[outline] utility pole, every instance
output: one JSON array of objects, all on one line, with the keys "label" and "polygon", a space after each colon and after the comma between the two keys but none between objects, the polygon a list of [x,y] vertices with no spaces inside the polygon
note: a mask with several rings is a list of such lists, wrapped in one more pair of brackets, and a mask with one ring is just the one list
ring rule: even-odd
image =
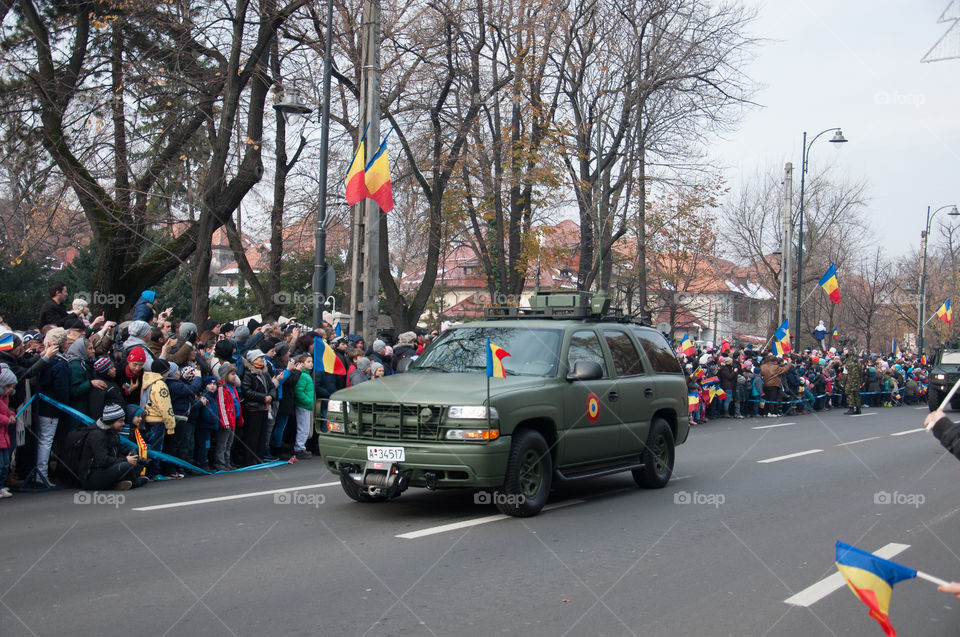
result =
[{"label": "utility pole", "polygon": [[[380,209],[377,203],[368,198],[353,206],[353,252],[351,286],[351,329],[362,335],[368,344],[375,338],[378,317],[379,283]],[[361,95],[360,128],[366,128],[365,152],[369,158],[375,154],[380,142],[379,127],[379,55],[380,47],[379,36],[380,0],[365,0],[362,25],[363,57],[361,84]]]},{"label": "utility pole", "polygon": [[788,161],[785,165],[785,174],[783,182],[783,197],[781,201],[782,232],[781,247],[780,298],[779,303],[777,325],[781,325],[785,317],[789,317],[790,311],[792,268],[792,163]]}]

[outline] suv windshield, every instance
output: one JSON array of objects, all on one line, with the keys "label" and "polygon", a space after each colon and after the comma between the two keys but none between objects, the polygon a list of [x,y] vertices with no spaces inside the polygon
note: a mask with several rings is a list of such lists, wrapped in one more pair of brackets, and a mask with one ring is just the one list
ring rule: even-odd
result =
[{"label": "suv windshield", "polygon": [[954,365],[960,364],[960,351],[944,351],[941,357],[941,364]]},{"label": "suv windshield", "polygon": [[509,352],[510,356],[501,360],[507,375],[539,376],[544,377],[554,376],[557,370],[562,330],[551,329],[535,329],[515,327],[457,327],[445,331],[416,362],[410,369],[439,369],[450,372],[465,372],[486,373],[486,342],[489,337],[491,343]]}]

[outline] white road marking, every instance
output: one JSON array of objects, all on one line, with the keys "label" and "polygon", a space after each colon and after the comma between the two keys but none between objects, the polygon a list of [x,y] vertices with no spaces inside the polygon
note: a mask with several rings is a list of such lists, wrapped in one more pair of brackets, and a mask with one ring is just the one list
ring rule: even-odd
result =
[{"label": "white road marking", "polygon": [[771,463],[802,456],[818,453],[824,451],[821,449],[812,449],[810,450],[804,451],[786,455],[775,457],[757,461],[759,463]]},{"label": "white road marking", "polygon": [[868,412],[866,413],[854,414],[850,417],[861,417],[868,416],[877,415],[878,412]]},{"label": "white road marking", "polygon": [[[838,571],[783,601],[787,604],[804,607],[809,607],[837,590],[844,587],[846,583],[842,575]],[[890,559],[909,548],[908,544],[890,543],[873,553],[885,559]]]},{"label": "white road marking", "polygon": [[894,433],[891,433],[890,436],[900,436],[920,432],[926,431],[926,429],[922,427],[920,428],[912,429]]},{"label": "white road marking", "polygon": [[[417,539],[423,537],[475,526],[508,519],[513,517],[503,514],[494,515],[431,527],[394,536],[403,539]],[[551,510],[585,502],[585,500],[570,500],[550,505],[544,506],[543,511]]]},{"label": "white road marking", "polygon": [[870,437],[853,441],[841,443],[834,446],[846,446],[856,444],[863,442],[879,439],[882,437],[880,436],[873,436],[875,437]]},{"label": "white road marking", "polygon": [[755,430],[760,430],[781,427],[788,426],[796,424],[795,422],[788,422],[786,423],[781,423],[763,426],[751,427]]},{"label": "white road marking", "polygon": [[190,506],[224,501],[228,501],[287,492],[291,491],[306,490],[332,486],[340,484],[340,481],[305,485],[271,490],[200,499],[134,508],[133,511],[151,511]]},{"label": "white road marking", "polygon": [[687,479],[693,476],[689,475],[685,475],[683,476],[672,476],[670,480],[671,482],[681,480]]},{"label": "white road marking", "polygon": [[927,406],[920,406],[918,407],[914,407],[915,410],[928,409],[930,408]]}]

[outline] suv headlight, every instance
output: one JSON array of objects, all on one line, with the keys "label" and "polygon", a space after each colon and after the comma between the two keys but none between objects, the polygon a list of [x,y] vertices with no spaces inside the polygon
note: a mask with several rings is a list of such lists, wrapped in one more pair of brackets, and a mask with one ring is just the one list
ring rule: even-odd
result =
[{"label": "suv headlight", "polygon": [[496,440],[500,433],[498,429],[450,429],[446,431],[445,438],[447,440],[478,441],[483,441]]},{"label": "suv headlight", "polygon": [[946,375],[944,374],[936,374],[935,377],[936,380],[944,380],[946,379]]},{"label": "suv headlight", "polygon": [[334,413],[340,413],[349,412],[348,404],[341,400],[329,400],[327,404],[327,411]]},{"label": "suv headlight", "polygon": [[[486,406],[451,406],[448,411],[447,417],[451,419],[487,419],[488,415]],[[490,407],[490,418],[494,419],[498,418],[498,413],[495,407]]]}]

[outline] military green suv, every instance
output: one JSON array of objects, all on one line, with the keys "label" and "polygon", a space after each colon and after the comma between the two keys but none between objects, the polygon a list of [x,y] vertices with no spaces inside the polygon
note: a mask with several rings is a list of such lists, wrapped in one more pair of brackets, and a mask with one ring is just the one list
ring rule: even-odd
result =
[{"label": "military green suv", "polygon": [[[536,515],[545,505],[553,484],[629,471],[641,487],[662,488],[669,482],[674,465],[675,445],[685,442],[689,431],[686,384],[682,369],[662,333],[609,312],[607,300],[580,293],[534,297],[531,308],[489,308],[485,319],[448,329],[403,373],[363,383],[334,393],[329,400],[326,431],[319,435],[319,448],[327,465],[338,474],[346,495],[359,502],[378,502],[394,498],[409,487],[490,489],[489,498],[503,513],[522,517]],[[488,342],[510,354],[502,359],[504,378],[487,376]]]},{"label": "military green suv", "polygon": [[[947,394],[960,377],[960,339],[955,339],[946,343],[934,353],[933,365],[929,379],[928,402],[931,411],[937,409]],[[960,392],[952,399],[950,406],[954,409],[960,409]]]}]

